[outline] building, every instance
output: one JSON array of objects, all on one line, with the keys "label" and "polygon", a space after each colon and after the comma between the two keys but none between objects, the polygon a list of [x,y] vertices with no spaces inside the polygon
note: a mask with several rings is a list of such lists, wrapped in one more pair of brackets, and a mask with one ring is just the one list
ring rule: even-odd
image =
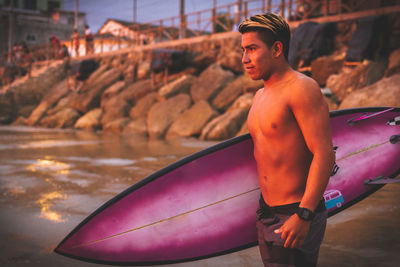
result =
[{"label": "building", "polygon": [[[63,4],[63,0],[13,0],[14,6],[10,7],[11,0],[0,0],[0,55],[3,56],[8,50],[9,39],[10,15],[12,19],[11,26],[12,30],[11,39],[11,44],[24,42],[30,47],[42,45],[49,42],[50,36],[54,34],[59,40],[69,40],[72,34],[74,26],[74,12],[70,11],[62,10]],[[86,23],[86,14],[82,12],[78,12],[78,31],[83,34]]]}]

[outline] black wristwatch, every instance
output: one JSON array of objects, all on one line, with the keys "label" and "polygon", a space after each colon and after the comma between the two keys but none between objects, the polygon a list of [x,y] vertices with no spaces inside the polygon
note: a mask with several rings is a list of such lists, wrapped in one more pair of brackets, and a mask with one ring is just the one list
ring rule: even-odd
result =
[{"label": "black wristwatch", "polygon": [[310,221],[315,217],[315,213],[310,210],[306,208],[298,207],[296,213],[302,220],[306,221]]}]

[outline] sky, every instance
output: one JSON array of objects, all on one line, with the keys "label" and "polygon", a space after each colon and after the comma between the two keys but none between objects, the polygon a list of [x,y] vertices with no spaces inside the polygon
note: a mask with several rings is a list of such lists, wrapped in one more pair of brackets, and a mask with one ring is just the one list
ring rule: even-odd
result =
[{"label": "sky", "polygon": [[[86,12],[87,21],[92,32],[97,32],[100,27],[104,24],[107,19],[111,18],[129,21],[133,21],[133,6],[134,0],[79,0],[79,11]],[[151,22],[165,18],[179,16],[179,6],[180,0],[137,0],[137,21],[140,23]],[[193,12],[211,8],[213,4],[213,0],[185,0],[185,13]],[[74,10],[75,0],[63,0],[63,9],[68,10]],[[216,0],[217,6],[220,6],[236,2],[236,0]]]}]

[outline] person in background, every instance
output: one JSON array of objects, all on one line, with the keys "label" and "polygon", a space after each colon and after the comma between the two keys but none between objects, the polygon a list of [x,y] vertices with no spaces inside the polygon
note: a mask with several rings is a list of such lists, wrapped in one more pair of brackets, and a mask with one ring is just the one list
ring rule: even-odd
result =
[{"label": "person in background", "polygon": [[72,41],[72,45],[74,49],[75,53],[75,56],[79,56],[80,39],[79,33],[78,33],[77,29],[75,29],[73,30]]},{"label": "person in background", "polygon": [[261,192],[259,208],[257,212],[257,228],[260,253],[265,266],[316,266],[320,246],[322,242],[326,226],[327,214],[323,197],[335,160],[332,143],[330,121],[328,107],[317,83],[310,78],[292,69],[288,63],[288,55],[290,39],[290,27],[282,17],[273,13],[267,13],[253,16],[243,21],[238,29],[242,36],[241,44],[243,51],[242,62],[252,80],[264,80],[264,88],[258,90],[254,98],[247,120],[248,126],[254,145],[254,154],[256,161]]},{"label": "person in background", "polygon": [[90,54],[92,54],[94,49],[94,37],[88,25],[86,25],[85,28],[85,50],[87,55]]}]

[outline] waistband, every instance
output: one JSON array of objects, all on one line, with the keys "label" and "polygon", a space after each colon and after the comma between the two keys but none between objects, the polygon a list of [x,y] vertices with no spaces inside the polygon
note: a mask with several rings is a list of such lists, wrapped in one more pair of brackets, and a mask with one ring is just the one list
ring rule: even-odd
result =
[{"label": "waistband", "polygon": [[[278,214],[290,215],[295,213],[300,204],[300,202],[292,203],[283,205],[275,206],[270,206],[267,204],[265,202],[262,195],[260,197],[260,208],[263,210],[272,212]],[[315,214],[316,213],[322,212],[326,210],[325,202],[322,198],[315,210]]]}]

